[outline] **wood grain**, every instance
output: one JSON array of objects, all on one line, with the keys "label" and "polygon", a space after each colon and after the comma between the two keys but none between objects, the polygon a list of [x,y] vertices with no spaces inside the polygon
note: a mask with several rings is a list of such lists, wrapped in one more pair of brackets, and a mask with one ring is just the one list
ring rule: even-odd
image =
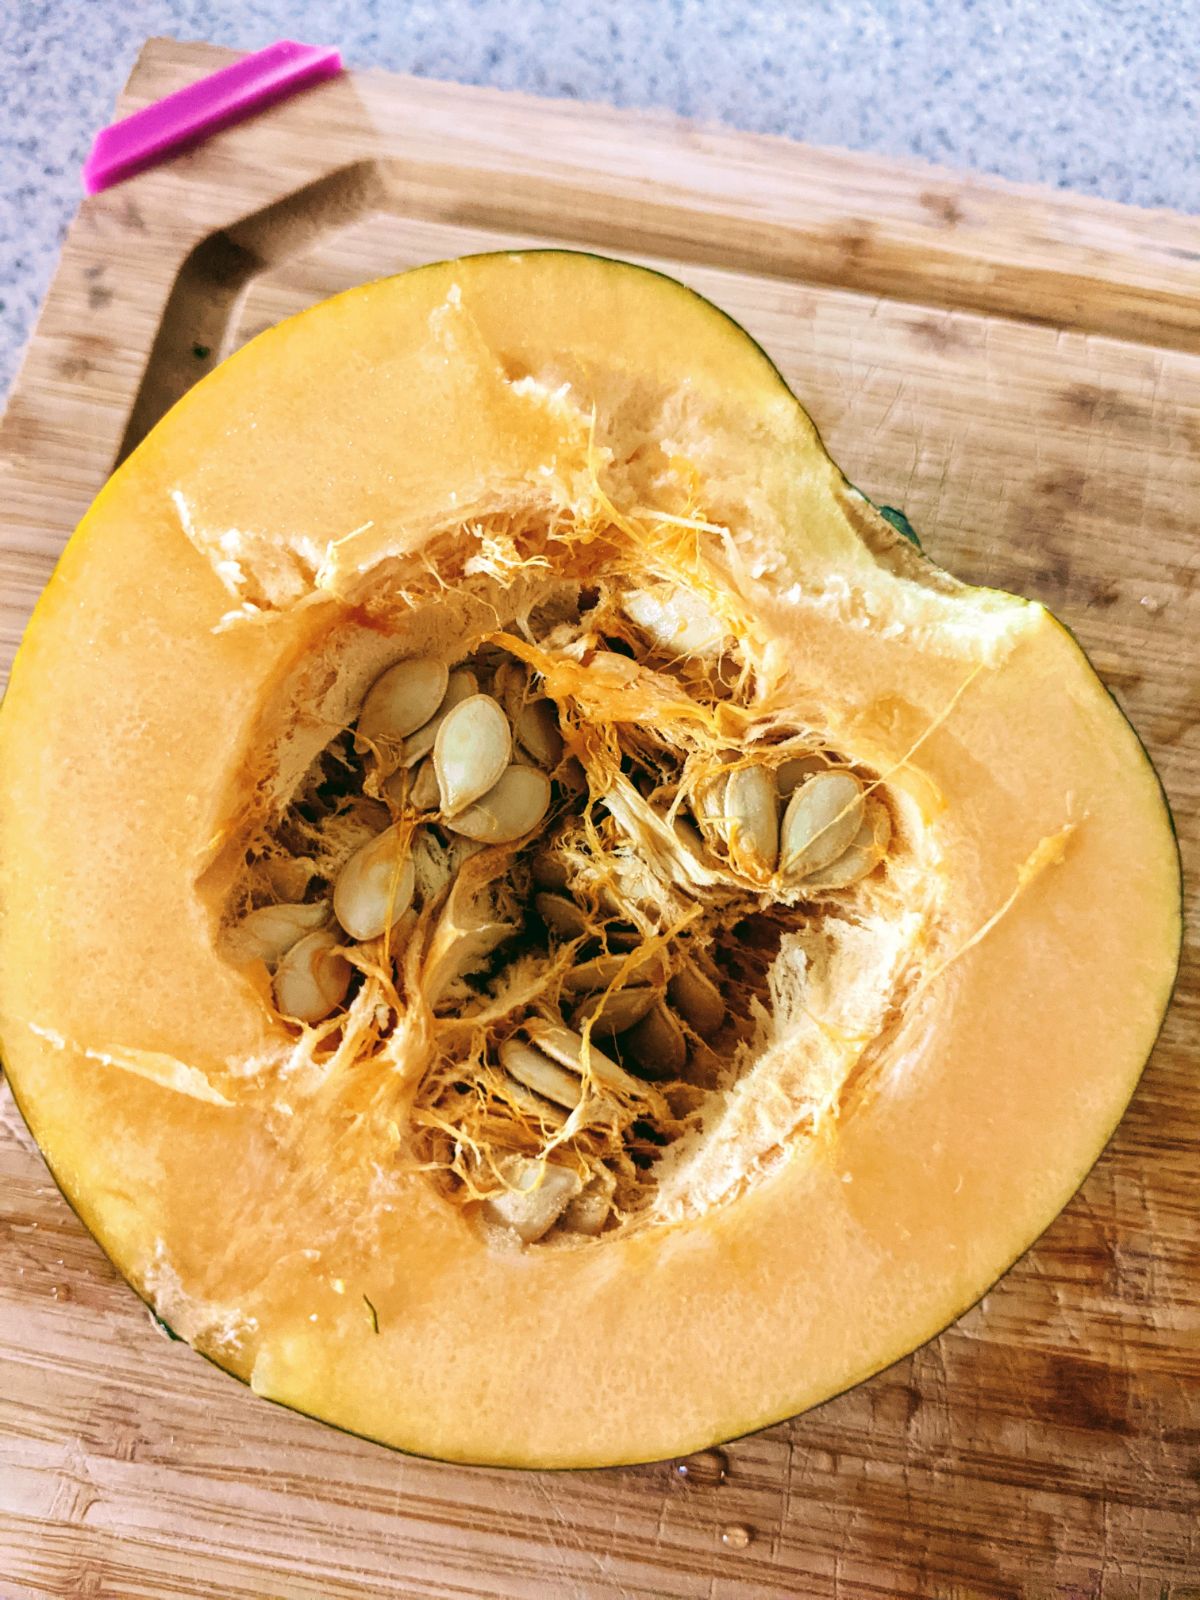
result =
[{"label": "wood grain", "polygon": [[[59,548],[114,463],[193,380],[259,328],[343,286],[428,259],[516,242],[565,242],[653,261],[712,295],[765,345],[815,416],[834,455],[868,494],[907,509],[933,557],[970,581],[1008,586],[1047,602],[1078,634],[1153,753],[1174,808],[1187,867],[1197,867],[1200,805],[1200,224],[776,141],[486,92],[363,73],[320,88],[82,206],[0,432],[0,649],[6,664]],[[1195,896],[1176,1004],[1128,1115],[1081,1192],[1033,1250],[954,1328],[874,1380],[803,1417],[731,1445],[723,1484],[656,1467],[557,1475],[468,1470],[393,1455],[262,1402],[161,1333],[60,1199],[5,1090],[0,1105],[0,1594],[7,1600],[59,1597],[333,1600],[547,1596],[757,1600],[765,1596],[971,1600],[1200,1600],[1200,1230],[1197,1225],[1200,983]],[[130,110],[225,62],[225,52],[157,41],[146,47],[124,98]],[[744,1551],[721,1544],[730,1523],[753,1530]]]}]

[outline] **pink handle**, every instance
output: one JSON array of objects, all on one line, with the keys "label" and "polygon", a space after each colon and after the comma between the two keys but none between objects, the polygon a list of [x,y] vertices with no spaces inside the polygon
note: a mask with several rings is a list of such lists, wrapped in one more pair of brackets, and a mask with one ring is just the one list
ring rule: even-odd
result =
[{"label": "pink handle", "polygon": [[335,76],[343,69],[339,51],[333,48],[280,41],[204,78],[104,128],[97,135],[82,173],[85,192],[95,193],[151,165],[188,144],[192,144],[307,85]]}]

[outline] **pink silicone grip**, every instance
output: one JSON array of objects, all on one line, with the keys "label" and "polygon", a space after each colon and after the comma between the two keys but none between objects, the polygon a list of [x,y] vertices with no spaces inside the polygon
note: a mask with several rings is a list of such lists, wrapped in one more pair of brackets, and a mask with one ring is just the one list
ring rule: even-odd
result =
[{"label": "pink silicone grip", "polygon": [[186,145],[193,144],[300,88],[338,74],[343,68],[338,50],[282,40],[204,78],[108,126],[97,134],[82,174],[85,191],[91,195],[153,164]]}]

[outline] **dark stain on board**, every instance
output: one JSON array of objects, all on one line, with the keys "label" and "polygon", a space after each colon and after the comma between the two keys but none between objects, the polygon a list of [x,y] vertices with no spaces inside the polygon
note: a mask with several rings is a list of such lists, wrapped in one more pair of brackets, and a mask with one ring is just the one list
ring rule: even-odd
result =
[{"label": "dark stain on board", "polygon": [[934,191],[924,191],[919,196],[919,204],[944,226],[953,227],[965,220],[966,214],[955,196]]},{"label": "dark stain on board", "polygon": [[1155,427],[1152,408],[1141,404],[1113,389],[1090,383],[1074,382],[1059,391],[1052,406],[1054,414],[1071,424],[1109,431],[1144,434]]},{"label": "dark stain on board", "polygon": [[951,349],[967,347],[970,343],[960,324],[949,314],[932,314],[927,316],[906,320],[905,326],[917,342],[942,355]]},{"label": "dark stain on board", "polygon": [[874,239],[874,230],[868,222],[851,219],[847,226],[835,230],[832,237],[834,246],[848,263],[857,264],[871,247]]},{"label": "dark stain on board", "polygon": [[135,232],[147,232],[147,223],[139,208],[131,198],[126,197],[120,214],[121,220],[127,228]]},{"label": "dark stain on board", "polygon": [[1130,1416],[1130,1385],[1128,1373],[1058,1351],[1046,1356],[1035,1402],[1039,1419],[1057,1425],[1126,1437],[1136,1431]]},{"label": "dark stain on board", "polygon": [[1041,497],[1062,509],[1078,509],[1082,502],[1086,485],[1085,474],[1077,469],[1062,468],[1044,474],[1035,481],[1035,490]]},{"label": "dark stain on board", "polygon": [[1195,709],[1165,719],[1157,720],[1149,729],[1149,736],[1157,747],[1179,745],[1200,723],[1200,704]]}]

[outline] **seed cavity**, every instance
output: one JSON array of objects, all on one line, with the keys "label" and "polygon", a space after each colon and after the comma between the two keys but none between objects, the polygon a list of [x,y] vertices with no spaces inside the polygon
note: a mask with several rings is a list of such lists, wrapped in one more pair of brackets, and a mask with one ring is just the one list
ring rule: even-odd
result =
[{"label": "seed cavity", "polygon": [[430,830],[422,828],[412,837],[411,852],[415,891],[419,893],[422,904],[427,904],[439,898],[450,886],[456,874],[457,865],[453,848],[441,842]]},{"label": "seed cavity", "polygon": [[725,1093],[758,1041],[772,998],[771,969],[783,941],[855,896],[886,890],[895,853],[894,808],[877,778],[810,730],[752,710],[753,677],[716,612],[653,582],[637,594],[530,622],[531,644],[489,635],[455,663],[416,653],[393,664],[368,689],[356,724],[323,752],[249,869],[226,932],[231,959],[266,963],[276,1009],[287,1024],[326,1025],[316,1049],[368,1023],[380,1044],[415,1006],[432,1053],[414,1100],[413,1152],[441,1192],[479,1226],[526,1247],[601,1238],[641,1216],[653,1195],[664,1152],[720,1123]]}]

